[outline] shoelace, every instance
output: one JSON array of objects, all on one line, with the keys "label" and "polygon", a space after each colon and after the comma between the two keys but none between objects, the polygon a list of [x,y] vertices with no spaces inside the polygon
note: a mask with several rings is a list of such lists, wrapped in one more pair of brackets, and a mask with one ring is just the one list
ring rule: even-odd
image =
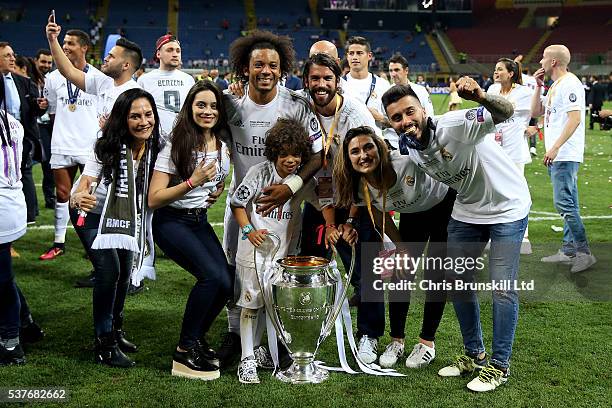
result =
[{"label": "shoelace", "polygon": [[257,376],[256,367],[256,361],[253,359],[249,359],[242,364],[241,367],[243,373],[246,378],[251,379],[255,378]]},{"label": "shoelace", "polygon": [[363,351],[365,351],[369,352],[370,351],[374,351],[375,349],[375,347],[373,343],[373,340],[368,338],[367,336],[363,336],[360,341],[359,345],[359,349],[361,349],[363,347],[367,349]]},{"label": "shoelace", "polygon": [[479,379],[483,382],[490,382],[495,379],[503,376],[504,374],[502,371],[490,365],[488,365],[482,369],[479,375]]},{"label": "shoelace", "polygon": [[392,355],[399,355],[402,350],[402,344],[394,341],[388,345],[385,351],[385,353],[390,352],[394,354]]},{"label": "shoelace", "polygon": [[469,357],[465,355],[459,355],[455,357],[455,361],[454,365],[461,369],[462,366],[466,368],[471,364],[473,364],[473,360]]}]

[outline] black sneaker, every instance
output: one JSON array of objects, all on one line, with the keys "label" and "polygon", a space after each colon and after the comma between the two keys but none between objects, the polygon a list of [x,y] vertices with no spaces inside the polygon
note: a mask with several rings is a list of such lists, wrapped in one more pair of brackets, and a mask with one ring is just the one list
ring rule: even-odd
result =
[{"label": "black sneaker", "polygon": [[175,350],[173,356],[172,375],[175,376],[193,379],[208,380],[213,380],[220,377],[219,367],[208,362],[201,356],[199,346],[197,345],[190,349],[182,351]]},{"label": "black sneaker", "polygon": [[45,333],[41,328],[36,322],[32,321],[23,326],[21,326],[19,336],[21,342],[26,343],[34,343],[40,341],[44,337]]},{"label": "black sneaker", "polygon": [[238,360],[241,355],[241,344],[240,337],[238,334],[231,332],[227,332],[224,337],[221,345],[218,350],[217,354],[220,361],[221,367],[226,367],[232,364]]},{"label": "black sneaker", "polygon": [[92,288],[94,287],[95,279],[95,272],[96,271],[92,270],[87,277],[82,278],[76,281],[74,285],[75,288]]},{"label": "black sneaker", "polygon": [[145,282],[141,282],[139,286],[136,286],[131,283],[129,285],[127,294],[130,295],[135,295],[140,293],[144,291],[145,288],[144,283]]},{"label": "black sneaker", "polygon": [[0,366],[17,365],[22,365],[26,363],[25,355],[22,348],[19,343],[13,350],[7,350],[4,346],[0,345]]}]

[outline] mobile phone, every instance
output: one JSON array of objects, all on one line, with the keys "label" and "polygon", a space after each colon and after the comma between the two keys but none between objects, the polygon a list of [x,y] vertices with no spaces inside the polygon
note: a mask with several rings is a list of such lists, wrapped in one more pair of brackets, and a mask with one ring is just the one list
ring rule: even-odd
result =
[{"label": "mobile phone", "polygon": [[51,10],[52,22],[54,23],[56,22],[56,18],[55,11],[54,9]]}]

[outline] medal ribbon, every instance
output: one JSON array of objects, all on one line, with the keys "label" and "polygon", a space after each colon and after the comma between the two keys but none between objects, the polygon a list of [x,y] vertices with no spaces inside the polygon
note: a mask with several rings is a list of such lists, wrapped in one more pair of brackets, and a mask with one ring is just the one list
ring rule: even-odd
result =
[{"label": "medal ribbon", "polygon": [[[77,86],[75,91],[74,92],[72,88],[72,84],[67,78],[66,80],[67,84],[68,98],[68,102],[73,105],[75,104],[78,98],[79,92],[80,94],[80,90]],[[89,68],[89,64],[86,64],[83,70],[83,72],[87,73]]]},{"label": "medal ribbon", "polygon": [[324,155],[323,160],[323,168],[326,169],[327,167],[327,155],[333,141],[334,131],[337,125],[339,118],[338,112],[342,103],[342,100],[339,94],[335,94],[336,104],[334,116],[329,132],[326,132],[323,122],[313,103],[313,109],[316,113],[320,124],[321,129],[325,136],[325,140],[323,152]]}]

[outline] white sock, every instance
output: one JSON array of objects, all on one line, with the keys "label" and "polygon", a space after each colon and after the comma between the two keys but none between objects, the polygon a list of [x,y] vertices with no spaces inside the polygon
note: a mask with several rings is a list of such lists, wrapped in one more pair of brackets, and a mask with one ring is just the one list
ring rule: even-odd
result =
[{"label": "white sock", "polygon": [[58,201],[55,206],[55,235],[54,242],[59,243],[64,243],[66,234],[67,226],[69,219],[69,202],[61,203]]},{"label": "white sock", "polygon": [[243,308],[242,309],[240,321],[240,332],[242,353],[241,360],[254,355],[253,346],[253,327],[256,326],[258,318],[258,310]]},{"label": "white sock", "polygon": [[237,334],[241,334],[241,313],[242,307],[234,305],[233,307],[227,307],[228,325],[228,331]]}]

